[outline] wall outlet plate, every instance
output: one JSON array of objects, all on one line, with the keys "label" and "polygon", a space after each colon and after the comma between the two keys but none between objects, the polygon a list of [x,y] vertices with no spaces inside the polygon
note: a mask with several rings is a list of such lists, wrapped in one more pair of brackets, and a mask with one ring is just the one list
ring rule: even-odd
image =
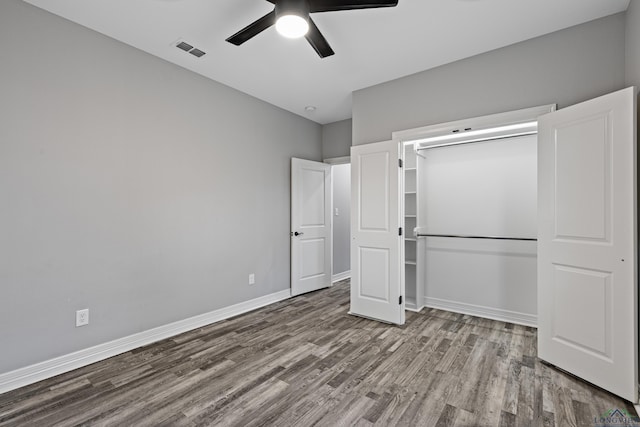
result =
[{"label": "wall outlet plate", "polygon": [[89,309],[83,309],[81,310],[77,310],[76,313],[76,327],[84,326],[89,324]]},{"label": "wall outlet plate", "polygon": [[251,285],[255,284],[255,273],[254,275],[253,273],[249,275],[249,285]]}]

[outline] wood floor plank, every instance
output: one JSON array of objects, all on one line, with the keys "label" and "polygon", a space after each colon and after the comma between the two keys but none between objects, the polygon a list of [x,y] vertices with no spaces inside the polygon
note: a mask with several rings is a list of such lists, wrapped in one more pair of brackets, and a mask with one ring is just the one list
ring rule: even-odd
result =
[{"label": "wood floor plank", "polygon": [[536,329],[429,308],[419,313],[408,312],[405,326],[397,327],[349,315],[349,281],[345,279],[331,288],[299,296],[112,357],[106,360],[0,395],[0,426],[205,426],[377,426],[571,426],[592,425],[594,418],[611,409],[620,408],[636,414],[631,404],[537,360]]},{"label": "wood floor plank", "polygon": [[449,374],[436,371],[433,376],[434,380],[430,385],[420,403],[420,405],[411,425],[435,425],[441,420],[443,412],[446,411],[448,398],[455,389],[458,378],[450,376]]},{"label": "wood floor plank", "polygon": [[516,415],[510,412],[502,411],[501,410],[501,414],[498,426],[501,427],[512,427],[516,425]]},{"label": "wood floor plank", "polygon": [[478,415],[478,422],[482,425],[496,425],[500,422],[502,403],[506,390],[509,361],[505,358],[498,356],[502,348],[499,344],[496,348],[497,356],[491,372],[482,389],[480,397],[476,402],[476,408],[474,412]]},{"label": "wood floor plank", "polygon": [[436,427],[447,427],[454,426],[456,415],[457,417],[457,408],[446,404],[444,409],[440,415],[436,423]]},{"label": "wood floor plank", "polygon": [[518,392],[518,402],[516,415],[517,425],[527,426],[528,425],[532,425],[535,417],[534,409],[535,409],[534,405],[535,401],[533,394],[535,390],[535,385],[534,370],[524,365],[521,366],[520,379],[520,386]]}]

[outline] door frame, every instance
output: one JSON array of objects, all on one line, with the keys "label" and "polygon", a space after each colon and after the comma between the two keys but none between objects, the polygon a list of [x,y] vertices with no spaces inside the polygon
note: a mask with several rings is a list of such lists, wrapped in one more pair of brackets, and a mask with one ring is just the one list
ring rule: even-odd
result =
[{"label": "door frame", "polygon": [[465,138],[465,133],[471,131],[480,130],[512,125],[534,121],[541,115],[552,112],[556,110],[556,104],[549,104],[512,111],[464,119],[392,132],[392,139],[402,143],[411,142],[416,143],[423,139],[426,139],[450,135],[454,133],[460,135],[461,138]]},{"label": "door frame", "polygon": [[[447,144],[454,143],[458,140],[468,140],[470,136],[468,129],[472,131],[478,131],[500,128],[529,123],[536,121],[539,116],[556,110],[556,103],[529,108],[448,122],[392,132],[392,139],[402,145],[411,143],[423,146],[431,146],[440,145],[444,141],[428,141],[432,138],[448,137]],[[493,319],[532,326],[537,325],[537,316],[529,316],[521,318],[505,315],[499,311],[491,311],[489,317],[485,308],[478,308],[469,304],[459,304],[452,306],[448,301],[444,303],[437,300],[430,300],[427,295],[423,295],[424,303],[418,303],[418,307],[422,306],[482,317],[488,317]],[[424,258],[426,245],[419,242],[416,248],[418,259]],[[416,280],[424,280],[425,270],[417,265]],[[420,182],[421,172],[418,167],[418,182]],[[409,235],[413,230],[406,230],[404,235]],[[513,132],[506,129],[505,133]],[[418,232],[425,231],[418,228]],[[448,136],[455,135],[454,139]]]},{"label": "door frame", "polygon": [[331,184],[331,229],[332,236],[331,255],[331,276],[332,278],[330,287],[332,287],[335,282],[346,279],[351,277],[351,273],[349,269],[349,275],[338,279],[334,280],[335,275],[334,270],[333,256],[333,252],[335,241],[333,237],[334,223],[334,193],[333,195],[334,181],[333,166],[347,164],[351,164],[351,156],[344,156],[340,157],[327,158],[322,161],[328,164],[331,166],[330,178]]}]

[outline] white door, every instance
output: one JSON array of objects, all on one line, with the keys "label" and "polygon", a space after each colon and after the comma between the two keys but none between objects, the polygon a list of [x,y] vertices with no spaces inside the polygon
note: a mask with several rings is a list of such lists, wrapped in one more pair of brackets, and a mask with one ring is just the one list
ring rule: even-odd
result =
[{"label": "white door", "polygon": [[291,288],[293,296],[331,286],[331,182],[330,165],[312,161],[292,158],[292,178],[291,189],[292,193],[291,230]]},{"label": "white door", "polygon": [[637,402],[637,358],[636,183],[635,118],[635,88],[630,88],[541,116],[539,120],[538,185],[538,354],[540,358],[632,402]]},{"label": "white door", "polygon": [[402,193],[399,162],[400,156],[400,144],[393,141],[384,142],[351,147],[351,237],[351,261],[352,265],[351,282],[351,314],[362,316],[391,323],[404,324],[405,319],[404,302],[404,276],[403,271],[404,259],[402,240],[399,230],[402,225],[402,204],[399,198]]}]

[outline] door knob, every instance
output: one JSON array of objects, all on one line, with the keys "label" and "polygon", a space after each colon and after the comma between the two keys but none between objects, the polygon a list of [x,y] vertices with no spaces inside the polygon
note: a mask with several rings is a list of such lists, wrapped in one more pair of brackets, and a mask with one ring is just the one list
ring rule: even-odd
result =
[{"label": "door knob", "polygon": [[301,232],[296,232],[298,231],[294,232],[295,237],[296,236],[302,235],[305,233]]}]

